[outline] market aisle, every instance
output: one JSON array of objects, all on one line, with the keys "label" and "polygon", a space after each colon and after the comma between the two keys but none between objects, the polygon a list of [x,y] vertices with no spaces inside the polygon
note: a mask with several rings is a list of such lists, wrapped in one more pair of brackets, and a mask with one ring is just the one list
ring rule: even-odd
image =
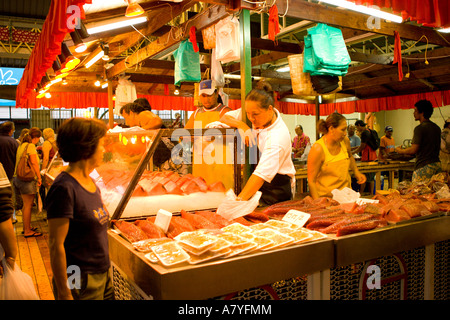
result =
[{"label": "market aisle", "polygon": [[21,269],[21,270],[30,275],[35,285],[38,294],[41,300],[54,300],[51,283],[52,275],[48,244],[48,227],[46,219],[46,213],[44,212],[37,214],[37,209],[33,206],[32,219],[32,227],[38,227],[39,231],[43,233],[43,235],[39,237],[35,237],[25,238],[22,233],[23,230],[22,215],[16,217],[18,222],[14,225],[18,247],[18,253],[17,262]]}]

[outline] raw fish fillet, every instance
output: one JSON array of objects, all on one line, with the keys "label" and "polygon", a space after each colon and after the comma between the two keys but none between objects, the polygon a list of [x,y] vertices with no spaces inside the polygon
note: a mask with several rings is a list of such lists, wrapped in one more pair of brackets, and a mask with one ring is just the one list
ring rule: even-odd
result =
[{"label": "raw fish fillet", "polygon": [[167,192],[163,185],[162,184],[158,182],[154,182],[151,180],[144,179],[144,180],[139,181],[138,185],[140,185],[144,191],[148,193],[148,195],[160,195],[167,194]]},{"label": "raw fish fillet", "polygon": [[204,217],[203,216],[190,213],[186,212],[185,210],[181,210],[181,217],[185,219],[196,229],[219,229],[220,227],[214,223],[213,223]]},{"label": "raw fish fillet", "polygon": [[431,201],[422,201],[422,204],[432,213],[440,211],[440,209],[438,205],[435,202]]},{"label": "raw fish fillet", "polygon": [[114,225],[132,242],[143,240],[148,238],[144,231],[139,228],[134,224],[126,221],[120,220],[114,222]]},{"label": "raw fish fillet", "polygon": [[338,230],[336,234],[337,236],[341,236],[349,234],[361,232],[371,230],[383,225],[382,221],[378,219],[370,219],[372,220],[368,220],[359,222],[355,222],[344,226],[339,229]]},{"label": "raw fish fillet", "polygon": [[224,184],[220,181],[212,183],[208,186],[208,190],[214,192],[226,192],[226,190]]},{"label": "raw fish fillet", "polygon": [[325,228],[319,230],[320,232],[325,233],[335,233],[342,227],[351,223],[364,221],[365,220],[373,219],[374,217],[373,215],[367,214],[363,214],[359,215],[352,215],[352,217],[342,219],[332,224]]},{"label": "raw fish fillet", "polygon": [[183,195],[183,192],[177,184],[173,181],[169,179],[164,185],[164,187],[166,190],[168,194],[174,194]]},{"label": "raw fish fillet", "polygon": [[345,213],[351,213],[359,206],[355,203],[357,202],[354,202],[350,203],[346,203],[340,204],[339,208],[340,206],[343,210],[344,208]]},{"label": "raw fish fillet", "polygon": [[193,231],[195,230],[193,226],[185,219],[182,218],[178,216],[172,216],[167,233],[167,237],[172,238],[176,237],[179,234],[183,232],[189,231]]},{"label": "raw fish fillet", "polygon": [[135,220],[135,225],[141,229],[143,231],[144,231],[148,238],[161,238],[165,237],[165,233],[157,226],[152,222],[148,220],[137,220],[136,222]]},{"label": "raw fish fillet", "polygon": [[196,176],[198,177],[193,177],[192,180],[193,181],[197,184],[201,192],[205,192],[208,191],[208,185],[207,185],[205,180],[201,177]]},{"label": "raw fish fillet", "polygon": [[196,182],[192,180],[189,180],[184,183],[183,184],[180,188],[184,194],[189,194],[197,192],[201,192],[201,190],[197,183]]},{"label": "raw fish fillet", "polygon": [[211,222],[215,224],[220,228],[224,227],[230,224],[231,223],[222,216],[214,212],[208,211],[198,211],[194,213],[197,215],[199,215],[207,219]]},{"label": "raw fish fillet", "polygon": [[306,225],[306,228],[313,230],[317,230],[320,229],[325,228],[335,223],[344,219],[348,218],[348,214],[339,214],[337,215],[332,215],[314,220]]},{"label": "raw fish fillet", "polygon": [[255,212],[255,211],[251,213],[244,216],[244,218],[252,222],[257,223],[261,223],[265,222],[269,220],[269,217],[265,214],[262,212]]},{"label": "raw fish fillet", "polygon": [[253,223],[247,220],[243,217],[242,216],[235,219],[233,219],[232,223],[237,222],[245,226],[249,226],[253,225]]},{"label": "raw fish fillet", "polygon": [[393,222],[397,222],[411,219],[409,215],[402,209],[392,209],[388,211],[388,212],[384,217],[385,220],[388,221]]}]

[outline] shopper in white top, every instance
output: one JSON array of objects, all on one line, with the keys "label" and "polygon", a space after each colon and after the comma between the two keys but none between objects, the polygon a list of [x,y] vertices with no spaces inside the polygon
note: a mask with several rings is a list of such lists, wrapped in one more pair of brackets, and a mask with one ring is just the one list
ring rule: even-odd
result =
[{"label": "shopper in white top", "polygon": [[261,202],[267,205],[292,199],[295,182],[295,169],[291,157],[291,140],[288,128],[282,119],[279,112],[275,109],[272,89],[268,83],[260,82],[247,96],[245,102],[245,106],[247,117],[252,124],[252,130],[242,120],[242,113],[241,109],[228,112],[222,117],[220,121],[232,127],[237,128],[241,136],[250,147],[256,143],[261,156],[260,156],[256,167],[241,193],[239,194],[238,199],[247,200],[251,198],[259,189],[262,193]]}]

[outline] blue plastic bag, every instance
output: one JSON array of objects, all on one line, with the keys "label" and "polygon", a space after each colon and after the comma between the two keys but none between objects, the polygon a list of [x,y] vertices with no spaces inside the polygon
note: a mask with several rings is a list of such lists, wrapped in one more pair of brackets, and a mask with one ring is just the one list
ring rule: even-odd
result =
[{"label": "blue plastic bag", "polygon": [[199,52],[194,51],[192,43],[188,40],[183,40],[180,44],[178,49],[174,52],[175,62],[175,67],[174,76],[175,80],[173,84],[178,85],[182,82],[201,82],[200,57]]}]

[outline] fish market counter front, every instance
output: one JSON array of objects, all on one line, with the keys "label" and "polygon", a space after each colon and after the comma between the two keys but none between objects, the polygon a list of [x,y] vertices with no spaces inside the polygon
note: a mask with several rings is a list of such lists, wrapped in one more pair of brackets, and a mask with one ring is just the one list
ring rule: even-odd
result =
[{"label": "fish market counter front", "polygon": [[137,252],[129,242],[113,231],[109,230],[110,253],[114,275],[114,285],[117,299],[269,299],[358,300],[365,299],[388,300],[411,299],[449,299],[450,277],[450,216],[443,215],[418,221],[403,223],[357,234],[339,237],[330,237],[309,243],[299,244],[271,251],[254,253],[193,265],[188,264],[167,268],[157,263],[152,263],[144,257],[145,253]]},{"label": "fish market counter front", "polygon": [[294,282],[298,286],[302,286],[298,290],[305,300],[308,294],[306,285],[307,279],[294,279],[304,275],[313,274],[317,271],[332,268],[334,261],[334,245],[332,239],[321,239],[308,244],[300,244],[266,252],[261,252],[207,262],[196,265],[183,264],[178,267],[165,267],[157,263],[152,263],[146,258],[144,253],[137,252],[129,242],[110,229],[109,233],[110,256],[113,266],[113,275],[116,298],[123,299],[202,299],[224,297],[239,297],[240,292],[250,288],[262,286],[262,289],[252,289],[253,293],[247,293],[256,299],[255,291],[264,291],[261,295],[270,295],[271,300],[283,295],[283,293],[277,294],[277,289],[270,285],[276,283],[280,280],[291,279],[286,282],[276,284],[280,286],[288,286],[290,282]]}]

